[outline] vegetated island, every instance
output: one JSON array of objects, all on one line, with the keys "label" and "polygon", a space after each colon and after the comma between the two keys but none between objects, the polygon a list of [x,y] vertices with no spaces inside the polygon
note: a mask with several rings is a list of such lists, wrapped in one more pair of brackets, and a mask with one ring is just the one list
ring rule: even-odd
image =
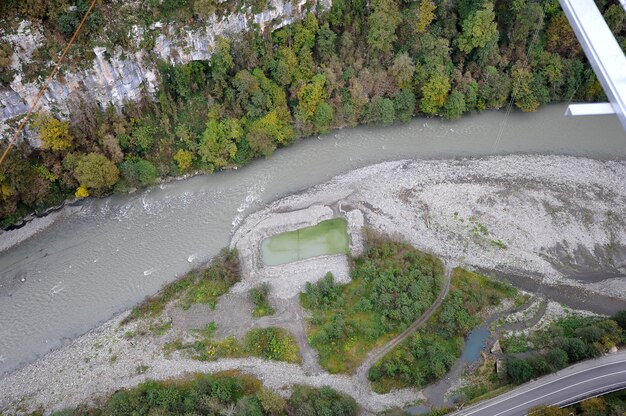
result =
[{"label": "vegetated island", "polygon": [[[434,407],[472,401],[583,359],[599,355],[624,344],[624,313],[612,318],[568,309],[535,295],[525,295],[507,284],[453,265],[462,260],[465,267],[485,266],[483,257],[505,259],[513,252],[532,266],[542,252],[518,237],[522,223],[513,231],[509,222],[536,210],[536,201],[568,197],[571,214],[572,230],[583,225],[575,208],[592,197],[583,191],[573,196],[559,178],[571,169],[588,173],[569,185],[595,192],[611,192],[618,201],[623,190],[612,178],[625,168],[619,163],[564,157],[511,156],[471,161],[405,161],[384,163],[355,171],[303,193],[286,197],[249,216],[234,233],[231,245],[207,265],[180,278],[143,303],[58,350],[0,380],[0,388],[5,394],[0,405],[8,412],[51,411],[69,407],[69,415],[91,407],[107,408],[117,402],[139,406],[145,391],[154,391],[155,396],[183,398],[197,388],[210,404],[215,401],[223,372],[236,370],[263,381],[264,390],[272,390],[287,401],[283,408],[289,414],[298,414],[290,404],[303,394],[300,384],[321,390],[307,393],[316,400],[354,413],[353,402],[342,395],[352,396],[364,411],[379,412],[415,402]],[[261,263],[261,244],[265,238],[315,225],[330,218],[345,218],[351,256],[336,254],[271,266]],[[227,373],[233,388],[230,398],[215,405],[272,413],[263,405],[262,390],[244,386],[255,383],[241,374]],[[492,334],[480,364],[466,363],[460,358],[465,335],[484,324]],[[489,177],[505,189],[504,181],[517,183],[514,200],[501,191],[499,202],[507,206],[493,205],[481,190],[495,192]],[[606,215],[606,207],[619,208],[607,197],[584,223],[597,239],[603,233],[594,215]],[[551,223],[555,211],[547,209],[526,226]],[[177,382],[181,392],[167,382],[151,382],[134,391],[135,386],[149,379],[173,379],[188,380]],[[218,373],[196,387],[193,379],[195,373]],[[447,181],[447,175],[462,170],[468,183]],[[146,405],[141,408],[178,406],[177,400]],[[565,232],[559,237],[583,243],[578,233]],[[452,212],[427,208],[434,203],[447,205]],[[463,383],[444,385],[451,374]],[[440,231],[451,237],[445,240],[434,238]],[[433,255],[418,250],[430,244]],[[579,290],[597,290],[591,283]],[[442,391],[431,390],[444,382]],[[471,210],[474,216],[461,222]]]},{"label": "vegetated island", "polygon": [[[337,0],[330,4],[308,0],[294,4],[260,1],[169,0],[136,4],[98,3],[85,25],[57,79],[62,93],[31,121],[29,139],[20,141],[0,168],[0,228],[12,225],[31,212],[39,214],[71,197],[101,196],[113,191],[122,192],[154,184],[160,178],[241,166],[254,158],[270,156],[276,148],[286,146],[301,138],[357,124],[406,122],[416,115],[457,118],[466,113],[504,107],[510,102],[523,111],[533,111],[543,104],[569,100],[602,101],[604,94],[556,0],[543,4],[533,1],[443,1],[421,0],[417,2]],[[25,107],[18,93],[37,89],[60,47],[68,41],[89,3],[85,0],[60,3],[49,0],[11,1],[0,4],[0,82],[7,90],[8,114]],[[626,43],[625,11],[618,4],[604,3],[600,7],[618,42]],[[126,77],[141,76],[122,97],[95,99],[100,93],[124,91]],[[16,125],[20,119],[19,111],[3,124]],[[93,85],[99,91],[82,91],[76,85]],[[102,87],[97,80],[112,78]],[[235,29],[222,30],[241,20]],[[278,11],[273,23],[271,10]]]}]

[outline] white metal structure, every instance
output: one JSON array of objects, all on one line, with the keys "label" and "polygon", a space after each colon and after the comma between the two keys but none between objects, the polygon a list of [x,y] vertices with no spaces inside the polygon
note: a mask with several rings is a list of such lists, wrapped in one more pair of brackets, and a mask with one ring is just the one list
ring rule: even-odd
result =
[{"label": "white metal structure", "polygon": [[[559,0],[562,7],[590,63],[608,98],[611,103],[583,104],[574,104],[567,107],[566,115],[583,115],[616,114],[626,131],[626,58],[603,17],[593,0]],[[620,0],[621,5],[626,9],[626,0]]]}]

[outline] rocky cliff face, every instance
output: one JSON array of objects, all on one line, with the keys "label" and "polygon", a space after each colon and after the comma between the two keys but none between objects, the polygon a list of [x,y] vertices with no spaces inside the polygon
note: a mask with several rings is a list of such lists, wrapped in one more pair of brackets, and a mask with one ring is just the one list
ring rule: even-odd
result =
[{"label": "rocky cliff face", "polygon": [[[296,4],[283,0],[271,0],[266,10],[258,14],[248,13],[237,13],[220,20],[217,16],[210,17],[202,27],[194,29],[157,23],[148,28],[135,26],[132,31],[134,45],[140,45],[148,30],[159,30],[160,34],[156,38],[152,50],[139,49],[135,52],[124,51],[119,45],[112,53],[101,46],[94,48],[95,57],[88,69],[64,73],[55,77],[40,101],[39,107],[69,117],[68,103],[73,99],[80,99],[105,107],[110,104],[120,107],[127,101],[137,101],[144,92],[151,94],[155,92],[157,85],[155,60],[162,59],[172,63],[186,63],[193,60],[205,60],[209,58],[214,47],[216,36],[226,37],[246,31],[256,24],[263,30],[276,29],[304,17],[306,0],[298,0]],[[9,43],[14,51],[12,68],[17,73],[9,85],[0,85],[0,135],[4,140],[11,133],[11,120],[27,112],[44,81],[24,82],[22,74],[23,65],[31,62],[33,53],[45,40],[40,29],[24,20],[15,32],[10,34],[0,34],[0,41]],[[318,8],[329,8],[332,0],[318,0]]]}]

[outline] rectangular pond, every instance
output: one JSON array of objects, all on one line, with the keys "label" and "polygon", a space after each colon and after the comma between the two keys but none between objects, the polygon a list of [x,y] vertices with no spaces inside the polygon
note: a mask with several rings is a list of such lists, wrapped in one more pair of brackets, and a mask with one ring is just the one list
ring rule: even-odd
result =
[{"label": "rectangular pond", "polygon": [[323,221],[316,225],[276,235],[263,240],[261,246],[262,261],[265,265],[273,266],[324,255],[347,254],[349,247],[349,242],[347,230],[347,221],[341,217]]}]

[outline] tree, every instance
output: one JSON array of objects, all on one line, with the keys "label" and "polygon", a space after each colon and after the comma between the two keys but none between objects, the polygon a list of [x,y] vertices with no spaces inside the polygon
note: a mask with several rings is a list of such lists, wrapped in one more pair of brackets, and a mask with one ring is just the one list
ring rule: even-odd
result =
[{"label": "tree", "polygon": [[541,405],[530,408],[528,412],[529,415],[538,416],[570,416],[570,412],[566,409],[563,409],[557,406],[550,406]]},{"label": "tree", "polygon": [[414,113],[415,109],[415,96],[410,89],[403,89],[398,92],[394,97],[393,102],[395,110],[395,114],[396,118],[405,123],[409,121],[412,117]]},{"label": "tree", "polygon": [[497,38],[498,34],[497,27],[495,21],[495,14],[493,10],[493,3],[487,0],[484,4],[482,9],[471,12],[462,24],[463,31],[457,40],[457,45],[461,51],[469,54],[474,48],[483,48],[490,42]]},{"label": "tree", "polygon": [[554,348],[546,354],[546,358],[547,362],[553,372],[557,371],[567,366],[568,362],[568,357],[567,353],[563,350],[559,348]]},{"label": "tree", "polygon": [[275,416],[283,415],[285,411],[287,405],[287,401],[273,390],[263,388],[256,394],[264,411],[270,415]]},{"label": "tree", "polygon": [[35,122],[35,125],[38,130],[40,139],[41,139],[43,148],[55,151],[63,151],[69,149],[73,143],[73,138],[69,131],[69,121],[63,122],[48,114],[40,114]]},{"label": "tree", "polygon": [[538,99],[535,94],[532,84],[533,84],[533,76],[528,67],[523,66],[522,64],[518,62],[513,67],[511,73],[511,77],[513,84],[513,89],[512,93],[515,98],[515,105],[523,111],[526,112],[533,112],[538,108],[540,104]]},{"label": "tree", "polygon": [[154,184],[158,176],[158,172],[155,166],[149,161],[142,159],[136,160],[127,160],[120,165],[120,172],[129,185],[134,186],[148,186]]},{"label": "tree", "polygon": [[194,0],[193,8],[194,14],[202,18],[206,18],[214,14],[216,10],[216,0]]},{"label": "tree", "polygon": [[336,52],[336,40],[337,36],[334,31],[330,29],[328,22],[320,27],[318,32],[317,37],[316,45],[318,54],[323,61],[329,60]]},{"label": "tree", "polygon": [[115,164],[104,156],[97,153],[90,153],[88,154],[79,156],[77,160],[76,166],[73,172],[74,176],[82,186],[92,191],[95,195],[100,195],[111,189],[114,184],[119,180],[119,171]]},{"label": "tree", "polygon": [[183,149],[178,149],[174,156],[174,160],[176,161],[178,168],[180,172],[185,172],[189,170],[193,164],[194,156],[193,152]]},{"label": "tree", "polygon": [[415,25],[416,33],[420,34],[424,33],[428,27],[436,17],[434,13],[436,9],[435,3],[431,0],[420,0],[420,2],[417,11],[417,21]]},{"label": "tree", "polygon": [[234,61],[231,52],[231,42],[228,38],[218,37],[216,39],[216,46],[211,56],[210,63],[211,76],[214,83],[213,89],[218,98],[221,98],[224,90],[227,86],[227,75],[234,67]]},{"label": "tree", "polygon": [[226,118],[224,119],[219,117],[219,109],[214,105],[209,111],[209,118],[207,122],[207,126],[199,143],[198,152],[203,161],[210,164],[212,169],[225,167],[235,155],[237,151],[237,144],[243,136],[243,130],[239,121],[234,118]]},{"label": "tree", "polygon": [[587,357],[588,352],[587,347],[583,341],[577,338],[567,338],[562,348],[567,354],[569,358],[570,362],[574,363],[579,361]]},{"label": "tree", "polygon": [[78,198],[85,198],[89,196],[89,194],[88,189],[84,186],[80,186],[76,189],[75,194],[75,196]]},{"label": "tree", "polygon": [[381,122],[387,125],[392,124],[396,119],[394,103],[392,100],[378,96],[374,98],[370,104],[369,109],[369,122]]},{"label": "tree", "polygon": [[7,179],[7,177],[4,173],[0,172],[0,201],[6,201],[12,196],[14,192],[12,188]]},{"label": "tree", "polygon": [[[57,24],[61,33],[69,38],[74,34],[80,22],[90,6],[90,2],[86,0],[78,0],[73,2],[75,7],[67,10],[59,14],[56,19]],[[97,32],[103,25],[104,21],[103,17],[98,6],[89,15],[81,31],[81,35]]]},{"label": "tree", "polygon": [[319,105],[326,100],[326,93],[324,88],[326,83],[326,76],[319,74],[314,76],[310,83],[303,85],[297,93],[298,101],[298,105],[297,110],[300,115],[300,117],[307,121],[311,121],[315,115]]},{"label": "tree", "polygon": [[582,416],[604,416],[608,414],[607,409],[606,402],[601,398],[595,397],[597,398],[592,398],[585,400],[580,403],[580,407],[582,411]]},{"label": "tree", "polygon": [[313,123],[317,131],[321,133],[326,133],[333,119],[334,112],[332,107],[326,102],[322,102],[317,106],[313,120]]},{"label": "tree", "polygon": [[615,314],[614,319],[622,329],[626,330],[626,310],[621,310]]},{"label": "tree", "polygon": [[154,127],[147,125],[141,125],[133,130],[131,136],[131,142],[135,147],[139,153],[144,153],[150,150],[154,142],[154,137],[156,133],[156,129]]},{"label": "tree", "polygon": [[500,71],[495,67],[491,66],[487,66],[484,71],[484,77],[482,81],[482,85],[479,90],[479,95],[477,105],[480,111],[486,108],[492,108],[497,109],[504,105],[507,101],[511,90],[511,79],[507,74]]},{"label": "tree", "polygon": [[292,49],[287,47],[281,47],[278,51],[276,59],[271,70],[273,79],[280,85],[285,86],[290,85],[295,74],[295,71],[298,65],[298,60],[296,55]]},{"label": "tree", "polygon": [[303,49],[312,50],[315,45],[315,38],[319,27],[317,19],[314,13],[308,12],[303,21],[299,21],[295,24],[294,47],[297,53]]},{"label": "tree", "polygon": [[256,397],[252,396],[245,396],[237,402],[236,412],[237,416],[264,416],[263,410],[259,401]]},{"label": "tree", "polygon": [[415,71],[415,65],[413,61],[407,53],[403,52],[404,53],[397,54],[394,58],[392,66],[389,69],[389,73],[395,81],[399,89],[405,89],[410,88],[413,79],[413,75]]},{"label": "tree", "polygon": [[369,28],[367,38],[368,44],[373,51],[387,54],[391,52],[393,44],[397,38],[395,32],[401,19],[401,16],[396,2],[392,0],[371,0],[371,7],[372,11],[368,19]]},{"label": "tree", "polygon": [[13,72],[11,69],[13,54],[13,48],[9,42],[0,42],[0,84],[8,84],[12,81],[13,77]]},{"label": "tree", "polygon": [[457,91],[453,91],[447,98],[444,105],[444,118],[450,120],[459,119],[466,109],[465,96],[461,92]]},{"label": "tree", "polygon": [[429,115],[433,115],[437,114],[446,101],[447,96],[451,86],[447,77],[441,74],[434,74],[422,88],[422,98],[420,102],[420,108],[422,112]]},{"label": "tree", "polygon": [[564,13],[561,12],[552,19],[546,30],[546,36],[547,40],[546,45],[546,49],[551,52],[558,53],[567,57],[576,57],[580,56],[582,51],[579,43]]},{"label": "tree", "polygon": [[506,362],[506,368],[507,374],[511,381],[515,384],[521,384],[526,382],[530,380],[533,376],[533,370],[530,364],[525,360],[520,359],[513,356],[508,356]]},{"label": "tree", "polygon": [[286,145],[292,140],[295,135],[294,131],[290,123],[290,116],[286,109],[276,109],[271,111],[261,118],[253,121],[249,126],[246,138],[251,148],[257,155],[260,154],[268,158],[278,145]]}]

